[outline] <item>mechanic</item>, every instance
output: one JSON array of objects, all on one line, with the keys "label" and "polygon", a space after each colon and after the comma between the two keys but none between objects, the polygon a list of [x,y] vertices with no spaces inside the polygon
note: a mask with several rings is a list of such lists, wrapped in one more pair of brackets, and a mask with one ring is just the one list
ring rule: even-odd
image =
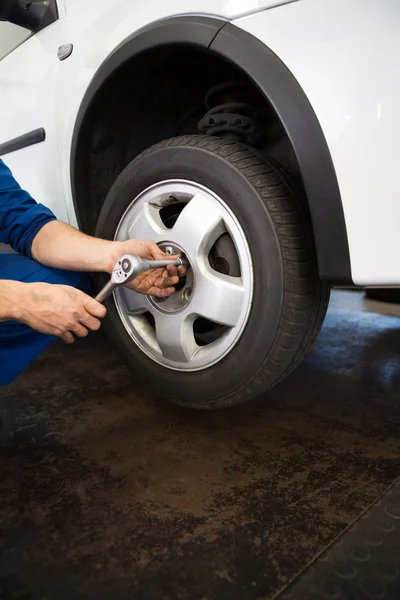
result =
[{"label": "mechanic", "polygon": [[[59,221],[49,209],[35,201],[17,182],[4,162],[0,158],[0,242],[10,246],[16,253],[0,253],[0,385],[8,385],[46,346],[59,337],[69,344],[77,337],[85,337],[89,331],[99,329],[102,319],[106,313],[106,308],[91,297],[91,279],[85,272],[100,272],[111,273],[113,267],[122,254],[131,253],[150,259],[163,259],[165,255],[154,242],[131,240],[121,242],[98,239],[84,234],[66,223]],[[185,272],[185,268],[170,266],[166,269],[154,269],[141,274],[127,286],[137,292],[153,296],[168,296],[175,292],[174,286]]]}]

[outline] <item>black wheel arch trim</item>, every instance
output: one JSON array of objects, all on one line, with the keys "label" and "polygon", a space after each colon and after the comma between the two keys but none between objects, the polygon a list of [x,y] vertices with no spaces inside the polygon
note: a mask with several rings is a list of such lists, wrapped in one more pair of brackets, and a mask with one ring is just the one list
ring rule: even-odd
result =
[{"label": "black wheel arch trim", "polygon": [[291,142],[298,161],[309,204],[316,246],[320,278],[333,285],[352,286],[350,255],[346,227],[340,191],[331,155],[324,134],[309,100],[294,76],[277,55],[255,37],[232,24],[221,19],[197,16],[183,16],[158,21],[138,31],[118,46],[101,65],[91,82],[80,106],[73,134],[71,150],[71,180],[74,203],[79,225],[85,230],[85,217],[79,210],[80,198],[79,189],[83,190],[84,174],[77,169],[83,149],[79,142],[84,127],[85,117],[95,96],[109,76],[130,59],[158,46],[182,43],[208,51],[241,69],[257,86],[273,107],[281,121]]},{"label": "black wheel arch trim", "polygon": [[88,231],[89,229],[86,217],[79,209],[80,205],[80,199],[84,197],[85,181],[85,174],[76,167],[83,162],[81,136],[85,129],[85,118],[94,99],[104,83],[112,75],[129,60],[157,47],[182,43],[207,51],[212,41],[220,29],[225,25],[226,21],[220,19],[197,16],[185,16],[164,19],[153,23],[137,31],[115,48],[100,66],[90,83],[81,103],[76,120],[72,138],[70,161],[71,185],[73,201],[78,224],[83,230]]},{"label": "black wheel arch trim", "polygon": [[38,128],[15,138],[9,140],[0,144],[0,157],[10,153],[27,147],[45,141],[46,135],[44,128]]}]

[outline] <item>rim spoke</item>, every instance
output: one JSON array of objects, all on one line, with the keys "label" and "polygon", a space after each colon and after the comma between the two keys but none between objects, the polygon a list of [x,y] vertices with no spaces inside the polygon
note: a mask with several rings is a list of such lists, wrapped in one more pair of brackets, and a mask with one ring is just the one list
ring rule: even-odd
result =
[{"label": "rim spoke", "polygon": [[157,340],[161,351],[164,357],[170,360],[188,363],[200,347],[195,343],[193,328],[193,318],[184,313],[180,313],[173,315],[164,315],[153,313],[155,317],[155,327]]},{"label": "rim spoke", "polygon": [[156,242],[163,241],[165,237],[166,232],[169,231],[164,225],[159,214],[159,208],[154,206],[150,203],[146,203],[127,231],[125,232],[121,230],[121,235],[126,239],[150,240]]},{"label": "rim spoke", "polygon": [[129,314],[143,314],[151,309],[151,305],[148,299],[145,295],[137,293],[125,287],[120,286],[119,291],[121,295],[126,309]]},{"label": "rim spoke", "polygon": [[191,310],[197,314],[216,323],[230,327],[236,326],[240,317],[246,297],[246,293],[240,278],[231,277],[217,272],[208,267],[202,270],[196,286],[196,291],[195,296],[191,305]]},{"label": "rim spoke", "polygon": [[199,254],[206,255],[220,235],[226,231],[226,227],[223,218],[223,213],[219,205],[212,199],[200,194],[193,197],[181,212],[171,231],[171,238],[184,248],[188,255],[193,258]]}]

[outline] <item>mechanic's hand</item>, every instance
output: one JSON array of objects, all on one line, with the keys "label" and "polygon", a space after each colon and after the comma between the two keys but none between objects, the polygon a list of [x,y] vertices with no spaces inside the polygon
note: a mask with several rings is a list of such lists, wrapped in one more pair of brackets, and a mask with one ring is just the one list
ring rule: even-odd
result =
[{"label": "mechanic's hand", "polygon": [[[142,294],[159,297],[167,297],[174,293],[175,289],[174,285],[178,283],[180,277],[184,277],[187,269],[183,266],[175,267],[174,265],[170,265],[166,268],[153,269],[142,273],[125,287]],[[148,241],[129,240],[124,243],[124,253],[131,253],[150,260],[160,260],[168,258],[178,258],[180,255],[166,255],[154,242]]]},{"label": "mechanic's hand", "polygon": [[70,343],[74,342],[74,334],[79,337],[84,337],[88,334],[88,330],[97,330],[100,326],[100,319],[106,315],[106,308],[95,300],[81,291],[70,286],[42,283],[29,283],[24,291],[21,306],[21,314],[18,320],[26,324],[35,330],[45,334],[62,338],[65,342]]}]

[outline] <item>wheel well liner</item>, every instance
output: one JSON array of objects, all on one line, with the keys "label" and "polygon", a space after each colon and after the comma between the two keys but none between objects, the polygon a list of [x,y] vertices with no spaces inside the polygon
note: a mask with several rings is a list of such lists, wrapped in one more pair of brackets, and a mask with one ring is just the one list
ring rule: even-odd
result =
[{"label": "wheel well liner", "polygon": [[179,44],[183,44],[209,52],[236,66],[251,79],[273,107],[287,134],[297,158],[309,205],[315,239],[320,278],[334,285],[352,285],[350,258],[346,227],[340,192],[332,159],[322,130],[311,104],[294,76],[278,57],[266,46],[252,35],[225,21],[214,18],[194,16],[184,16],[158,21],[136,32],[116,48],[102,64],[91,81],[79,109],[73,134],[71,150],[71,180],[73,200],[79,225],[85,229],[85,217],[79,209],[85,175],[78,165],[83,163],[81,137],[87,124],[86,117],[93,102],[106,80],[129,60],[157,47]]}]

